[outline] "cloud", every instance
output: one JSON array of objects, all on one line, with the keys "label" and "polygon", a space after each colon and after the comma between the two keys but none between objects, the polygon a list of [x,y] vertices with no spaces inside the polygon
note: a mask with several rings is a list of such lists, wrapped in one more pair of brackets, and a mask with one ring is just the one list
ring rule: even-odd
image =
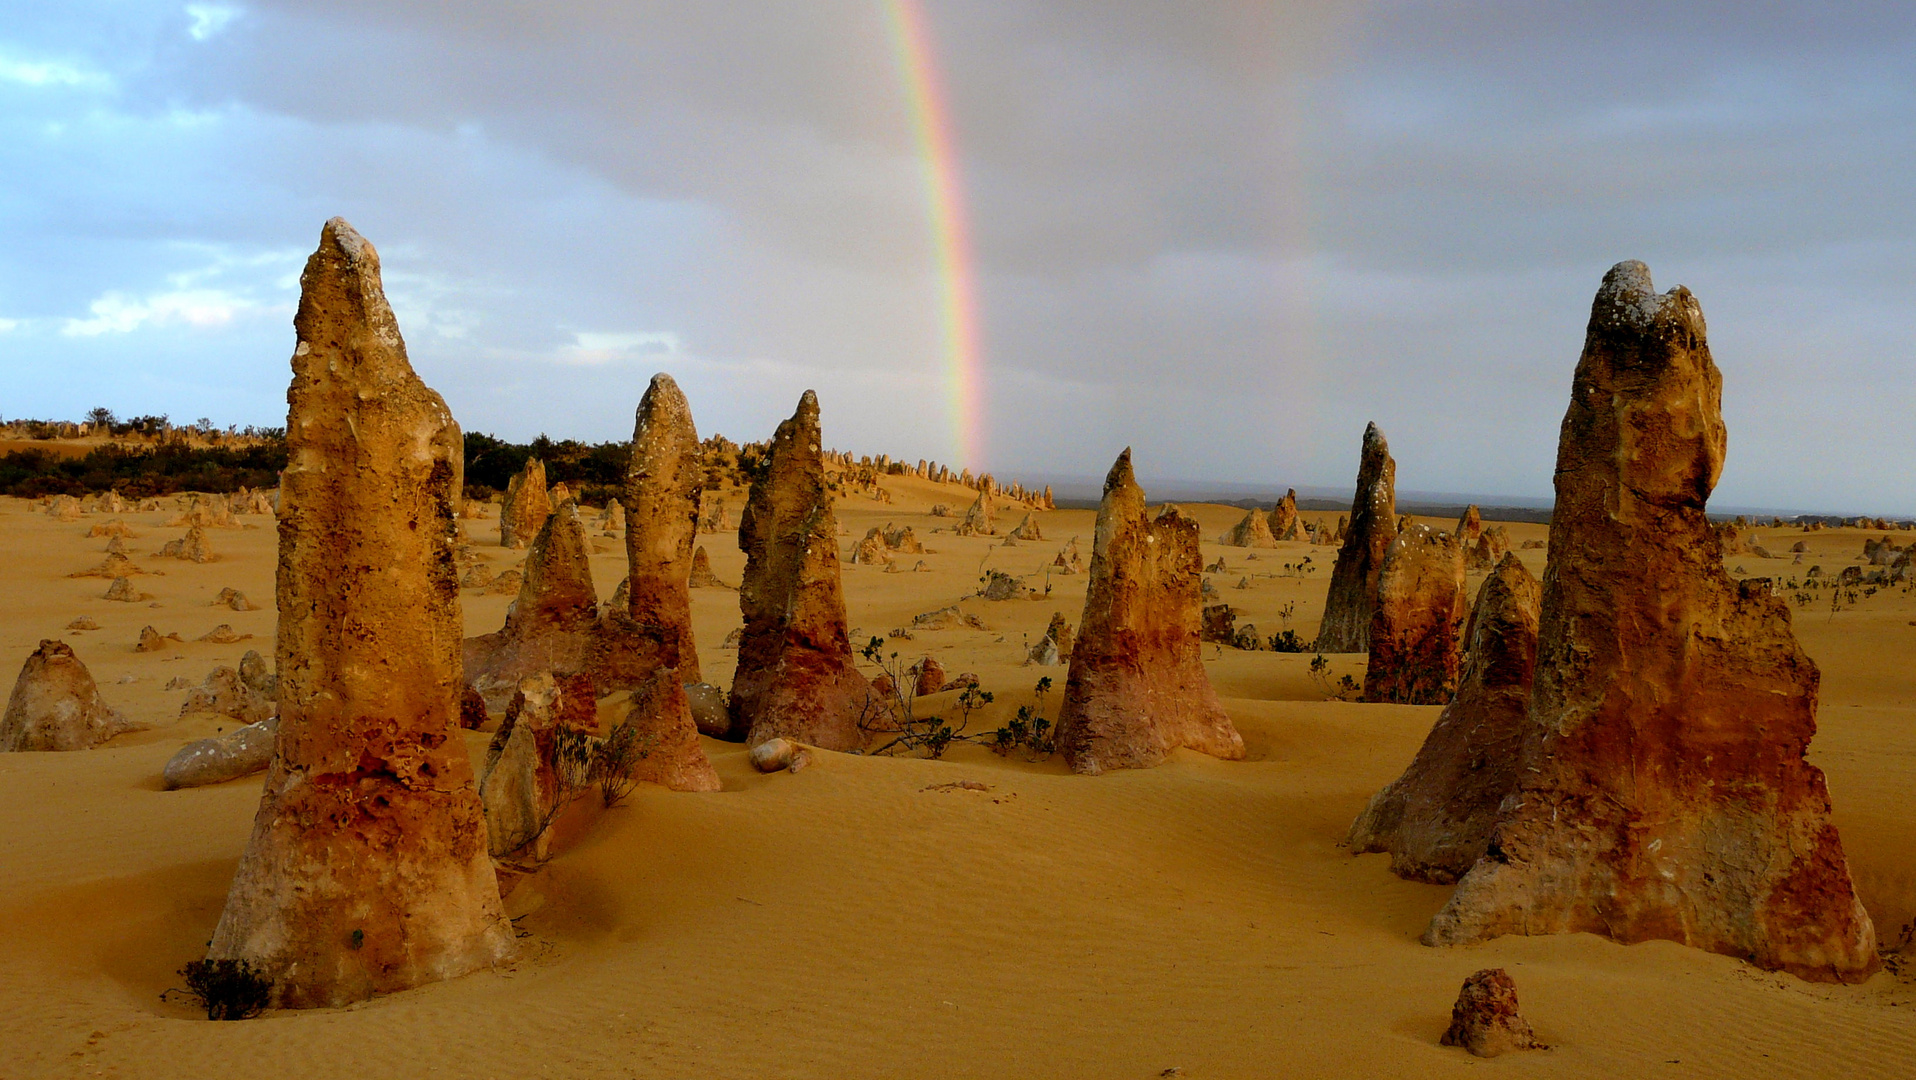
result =
[{"label": "cloud", "polygon": [[191,289],[159,293],[135,299],[113,292],[104,294],[89,305],[90,318],[68,318],[60,331],[65,336],[90,337],[105,334],[128,334],[148,326],[163,327],[182,325],[203,329],[225,326],[239,318],[264,312],[267,308],[249,299],[219,289]]},{"label": "cloud", "polygon": [[574,365],[596,365],[624,361],[644,360],[658,363],[680,353],[681,343],[678,335],[668,332],[577,332],[575,345],[560,350],[554,357],[560,363]]},{"label": "cloud", "polygon": [[[1916,478],[1890,464],[1914,456],[1916,298],[1894,284],[1916,278],[1916,187],[1901,159],[1916,136],[1916,13],[1890,6],[1573,5],[1115,0],[1096,6],[927,0],[925,11],[970,219],[987,403],[984,468],[1099,476],[1128,441],[1159,477],[1346,487],[1366,419],[1389,430],[1406,488],[1547,495],[1557,426],[1593,289],[1612,262],[1642,257],[1665,285],[1688,284],[1708,310],[1733,436],[1720,501],[1916,511]],[[7,347],[72,380],[18,379],[0,363],[0,395],[51,415],[173,348],[179,358],[128,407],[192,415],[187,378],[276,411],[291,337],[282,313],[323,219],[342,213],[377,244],[413,361],[475,431],[621,438],[649,366],[679,375],[706,431],[761,438],[807,385],[819,389],[836,444],[912,457],[953,457],[940,308],[944,292],[902,80],[880,7],[865,0],[766,0],[752,5],[526,4],[519,0],[245,0],[245,5],[173,0],[75,0],[36,7],[0,31],[0,87],[111,87],[110,95],[13,91],[0,115],[0,288],[13,318],[71,333],[16,333]],[[1828,436],[1833,418],[1879,435],[1865,444]],[[212,251],[268,260],[227,266]]]},{"label": "cloud", "polygon": [[191,20],[187,33],[196,41],[203,42],[219,34],[243,12],[237,7],[223,4],[194,3],[186,5],[184,10]]},{"label": "cloud", "polygon": [[9,82],[34,87],[62,86],[95,89],[111,87],[112,81],[106,74],[58,61],[30,61],[0,56],[0,82]]},{"label": "cloud", "polygon": [[22,324],[22,320],[7,318],[0,318],[0,333],[9,333],[19,328]]}]

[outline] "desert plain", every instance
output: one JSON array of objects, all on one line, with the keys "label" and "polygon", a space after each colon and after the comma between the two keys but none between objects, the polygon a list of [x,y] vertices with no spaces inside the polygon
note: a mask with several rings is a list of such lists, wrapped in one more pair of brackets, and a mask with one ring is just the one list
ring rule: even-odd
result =
[{"label": "desert plain", "polygon": [[[273,1010],[250,1022],[214,1023],[175,993],[180,966],[205,954],[260,802],[261,774],[191,790],[163,791],[161,768],[182,745],[238,722],[182,710],[183,689],[251,649],[273,653],[276,531],[272,515],[240,514],[238,527],[209,530],[215,562],[155,558],[178,508],[123,513],[147,602],[107,602],[103,579],[69,577],[99,562],[107,540],[85,535],[104,514],[57,522],[36,501],[0,499],[0,655],[11,668],[47,637],[70,643],[112,706],[149,727],[85,752],[0,754],[0,1079],[80,1076],[843,1077],[1243,1077],[1524,1076],[1899,1077],[1916,1075],[1916,979],[1899,958],[1916,915],[1916,832],[1909,792],[1916,779],[1916,597],[1897,586],[1835,611],[1823,602],[1793,610],[1793,632],[1823,673],[1811,762],[1825,771],[1851,874],[1885,951],[1884,968],[1857,985],[1813,982],[1665,941],[1623,946],[1590,934],[1500,937],[1480,945],[1432,948],[1418,939],[1452,890],[1393,877],[1385,855],[1354,856],[1344,843],[1353,818],[1415,755],[1441,708],[1338,701],[1331,679],[1364,675],[1363,655],[1339,654],[1314,678],[1311,655],[1203,646],[1203,665],[1247,751],[1239,762],[1179,750],[1161,767],[1076,776],[1061,761],[957,742],[940,760],[816,751],[803,771],[759,773],[740,744],[699,737],[724,790],[689,794],[644,784],[611,810],[580,798],[556,827],[551,860],[501,878],[518,952],[510,964],[336,1009]],[[848,562],[841,571],[851,637],[975,675],[994,700],[969,720],[972,733],[999,727],[1022,705],[1055,719],[1066,669],[1027,662],[1054,613],[1078,623],[1088,576],[1048,572],[1056,552],[1074,537],[1090,556],[1094,510],[1034,511],[1043,541],[957,535],[935,504],[964,508],[973,491],[907,475],[882,477],[888,503],[848,489],[834,499],[842,556],[873,526],[910,525],[928,549],[893,572]],[[1315,637],[1336,548],[1295,541],[1257,550],[1219,545],[1242,508],[1184,504],[1203,528],[1207,581],[1260,632]],[[1438,1044],[1462,979],[1490,966],[1510,972],[1535,1033],[1550,1049],[1486,1061]],[[1726,557],[1734,576],[1790,578],[1816,563],[1832,573],[1857,562],[1874,529],[1748,529],[1776,558]],[[730,588],[690,591],[702,677],[730,686],[741,607]],[[626,574],[624,542],[593,529],[592,577],[603,600]],[[498,630],[511,595],[461,589],[466,635]],[[736,587],[745,565],[732,530],[699,535],[717,577]],[[461,522],[494,574],[526,557],[497,543],[497,519]],[[1510,522],[1511,547],[1541,578],[1547,525]],[[1018,574],[1038,595],[994,602],[976,595],[988,570]],[[911,629],[915,616],[955,604],[986,628]],[[152,653],[134,650],[147,625],[181,638]],[[222,588],[243,591],[258,611],[213,606]],[[461,737],[477,762],[496,719]],[[223,623],[247,638],[224,645],[196,640]],[[955,690],[917,704],[956,718]]]}]

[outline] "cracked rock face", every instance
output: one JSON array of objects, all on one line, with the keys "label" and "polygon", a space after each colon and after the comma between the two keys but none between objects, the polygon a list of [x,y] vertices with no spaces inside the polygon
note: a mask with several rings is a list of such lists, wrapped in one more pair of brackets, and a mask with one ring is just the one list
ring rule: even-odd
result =
[{"label": "cracked rock face", "polygon": [[1596,932],[1623,942],[1668,939],[1816,980],[1860,981],[1878,967],[1874,928],[1855,895],[1822,773],[1804,759],[1814,731],[1819,670],[1793,639],[1788,606],[1763,587],[1730,579],[1704,508],[1724,461],[1726,433],[1720,410],[1721,377],[1710,356],[1701,308],[1686,288],[1656,293],[1644,264],[1626,261],[1611,269],[1597,295],[1562,429],[1524,768],[1487,848],[1424,935],[1428,944],[1471,942],[1508,933]]},{"label": "cracked rock face", "polygon": [[1370,624],[1385,557],[1398,531],[1394,497],[1394,466],[1384,434],[1372,422],[1365,430],[1356,490],[1348,525],[1341,520],[1336,538],[1342,542],[1333,570],[1316,649],[1327,654],[1368,651]]},{"label": "cracked rock face", "polygon": [[1110,769],[1155,767],[1176,748],[1185,747],[1226,759],[1242,758],[1245,746],[1218,701],[1202,665],[1199,525],[1170,506],[1150,517],[1126,449],[1108,475],[1097,520],[1086,602],[1075,641],[1070,644],[1070,663],[1057,731],[1058,746],[1075,772],[1094,774]]},{"label": "cracked rock face", "polygon": [[463,451],[459,430],[442,400],[411,370],[395,319],[381,290],[377,252],[345,222],[329,220],[302,277],[287,431],[289,459],[282,488],[278,582],[278,738],[255,823],[209,949],[210,959],[246,959],[273,979],[273,1004],[282,1007],[336,1006],[485,968],[512,955],[512,933],[502,911],[471,765],[457,731],[461,624],[454,554]]},{"label": "cracked rock face", "polygon": [[762,473],[753,482],[737,536],[747,561],[739,593],[744,623],[729,707],[733,736],[756,744],[781,737],[832,750],[859,749],[868,739],[859,722],[874,695],[867,680],[856,670],[848,635],[831,496],[824,486],[818,403],[808,389],[793,416],[778,426]]},{"label": "cracked rock face", "polygon": [[554,509],[546,482],[546,472],[543,462],[536,457],[529,460],[523,470],[509,479],[500,514],[501,546],[524,549],[538,536]]}]

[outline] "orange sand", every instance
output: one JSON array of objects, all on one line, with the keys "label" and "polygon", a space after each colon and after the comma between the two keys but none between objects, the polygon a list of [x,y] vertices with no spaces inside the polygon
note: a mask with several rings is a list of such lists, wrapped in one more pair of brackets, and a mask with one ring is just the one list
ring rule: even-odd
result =
[{"label": "orange sand", "polygon": [[[156,727],[92,752],[0,756],[0,1080],[44,1076],[873,1077],[1242,1077],[1535,1076],[1906,1077],[1916,1075],[1916,986],[1888,970],[1858,988],[1813,985],[1668,943],[1622,947],[1589,935],[1499,941],[1468,949],[1425,949],[1415,939],[1448,890],[1396,880],[1382,856],[1352,857],[1338,845],[1364,800],[1406,764],[1439,710],[1327,702],[1307,675],[1308,656],[1207,649],[1212,677],[1250,749],[1240,764],[1184,753],[1160,769],[1089,778],[963,746],[939,762],[825,754],[801,774],[756,775],[737,745],[705,742],[727,789],[697,796],[644,787],[611,812],[579,805],[553,862],[510,896],[523,950],[514,966],[333,1011],[287,1012],[218,1025],[160,997],[209,937],[258,800],[259,776],[183,793],[160,791],[159,767],[181,744],[231,722],[177,715],[182,693],[161,686],[271,646],[275,531],[268,517],[211,536],[222,561],[202,566],[145,555],[184,530],[161,526],[172,513],[136,515],[135,561],[166,574],[137,579],[155,605],[104,602],[105,581],[63,576],[97,563],[106,541],[81,537],[98,516],[60,525],[21,501],[0,499],[0,661],[8,678],[41,637],[66,636],[113,704]],[[1827,770],[1853,872],[1881,936],[1893,943],[1916,912],[1916,831],[1907,791],[1916,774],[1916,599],[1892,591],[1832,616],[1824,605],[1797,613],[1798,633],[1825,673],[1816,762]],[[910,522],[930,548],[931,574],[844,568],[851,623],[875,635],[972,592],[982,568],[1036,571],[1074,534],[1088,559],[1093,514],[1066,510],[1038,515],[1047,540],[1000,549],[925,513],[933,501],[965,506],[962,489],[891,477],[893,506],[854,496],[839,506],[847,546],[873,524]],[[1053,576],[1047,601],[962,602],[993,629],[921,632],[896,646],[978,674],[998,700],[976,729],[994,727],[1051,675],[1041,714],[1054,717],[1065,670],[1020,663],[1054,610],[1077,624],[1086,578]],[[1313,635],[1334,552],[1297,543],[1257,553],[1205,544],[1230,567],[1213,582],[1266,635],[1280,630],[1279,605],[1296,603],[1289,625]],[[1464,976],[1500,964],[1513,973],[1526,1014],[1552,1050],[1483,1062],[1437,1044]],[[739,618],[735,593],[695,589],[694,612],[707,679],[726,685],[734,655],[718,644]],[[1754,530],[1778,554],[1800,537],[1829,572],[1855,561],[1865,533]],[[468,633],[496,630],[510,597],[465,592]],[[744,562],[731,533],[702,537],[719,576],[736,584]],[[605,597],[623,573],[622,541],[605,538],[594,568]],[[496,520],[466,523],[497,572],[524,556],[496,548]],[[131,651],[145,624],[189,641],[154,655]],[[244,613],[208,606],[223,585],[239,588],[266,610]],[[1191,508],[1214,540],[1243,511],[1201,505]],[[255,639],[223,647],[191,641],[223,621]],[[1754,574],[1788,572],[1787,557],[1730,559]],[[927,790],[961,778],[985,782],[989,791]],[[1361,656],[1335,657],[1334,674],[1362,672]],[[1544,536],[1543,526],[1511,524],[1512,541]],[[77,634],[61,629],[82,614],[103,628]],[[1282,576],[1307,553],[1316,572]],[[1544,552],[1521,552],[1540,573]]]}]

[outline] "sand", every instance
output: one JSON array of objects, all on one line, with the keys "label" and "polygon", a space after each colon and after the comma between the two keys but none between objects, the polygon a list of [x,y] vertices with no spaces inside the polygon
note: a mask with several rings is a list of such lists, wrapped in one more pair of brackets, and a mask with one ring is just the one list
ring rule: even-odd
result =
[{"label": "sand", "polygon": [[[1250,752],[1231,764],[1183,751],[1162,768],[1091,778],[965,746],[938,762],[820,753],[804,773],[757,775],[737,745],[704,741],[726,790],[684,795],[645,785],[610,812],[583,801],[563,825],[555,860],[511,887],[522,956],[513,966],[336,1010],[274,1013],[246,1023],[214,1023],[161,995],[205,948],[258,803],[259,776],[180,793],[160,790],[160,766],[182,744],[235,723],[210,716],[176,717],[184,693],[161,688],[271,645],[275,530],[262,515],[211,536],[222,560],[203,566],[144,555],[184,530],[162,527],[173,511],[127,515],[152,605],[104,602],[105,580],[63,576],[97,563],[105,543],[18,500],[0,499],[0,660],[9,679],[41,637],[63,636],[91,668],[109,703],[156,727],[91,752],[0,755],[0,1079],[47,1076],[884,1077],[1348,1077],[1540,1076],[1916,1076],[1916,984],[1891,970],[1856,988],[1815,985],[1667,943],[1623,947],[1589,935],[1502,940],[1466,949],[1427,949],[1415,940],[1449,890],[1393,878],[1384,855],[1353,857],[1339,845],[1366,798],[1405,767],[1440,709],[1327,702],[1301,656],[1206,647],[1207,668]],[[1814,761],[1826,770],[1860,896],[1891,945],[1916,915],[1916,723],[1916,599],[1897,589],[1831,616],[1827,598],[1795,615],[1799,635],[1825,675]],[[893,505],[855,496],[839,502],[843,547],[886,521],[915,527],[931,574],[843,568],[852,626],[879,635],[972,592],[984,568],[1033,575],[1074,535],[1089,558],[1092,511],[1038,513],[1047,540],[1000,549],[993,538],[956,538],[929,505],[965,503],[957,488],[892,476]],[[992,629],[925,631],[894,646],[978,675],[997,701],[973,729],[994,727],[1021,703],[1055,718],[1065,671],[1020,663],[1055,610],[1077,625],[1086,578],[1052,576],[1047,600],[961,601]],[[1204,544],[1221,596],[1268,636],[1286,625],[1313,636],[1335,551],[1294,542],[1256,553]],[[1546,1051],[1483,1062],[1437,1044],[1464,976],[1488,966],[1506,966]],[[692,591],[701,662],[709,680],[727,686],[735,656],[719,644],[739,618],[735,592]],[[1857,561],[1865,532],[1751,530],[1778,554],[1802,538],[1828,572]],[[510,598],[463,590],[468,634],[497,630]],[[719,577],[736,584],[744,559],[730,533],[701,536]],[[602,537],[592,565],[603,600],[623,574],[623,543]],[[465,523],[495,574],[524,557],[496,547],[496,521]],[[1243,516],[1231,506],[1187,506],[1213,539]],[[154,655],[131,650],[145,624],[188,639]],[[193,641],[221,622],[255,637],[229,646]],[[1755,575],[1792,570],[1787,557],[1729,559]],[[260,612],[211,607],[227,585],[256,599]],[[1513,544],[1546,535],[1543,525],[1509,524]],[[1363,672],[1356,655],[1333,658],[1333,674]],[[1057,685],[1038,703],[1032,685],[1045,674]],[[62,630],[86,614],[101,630]],[[1544,551],[1519,553],[1540,574]],[[1307,555],[1315,573],[1286,576]]]}]

